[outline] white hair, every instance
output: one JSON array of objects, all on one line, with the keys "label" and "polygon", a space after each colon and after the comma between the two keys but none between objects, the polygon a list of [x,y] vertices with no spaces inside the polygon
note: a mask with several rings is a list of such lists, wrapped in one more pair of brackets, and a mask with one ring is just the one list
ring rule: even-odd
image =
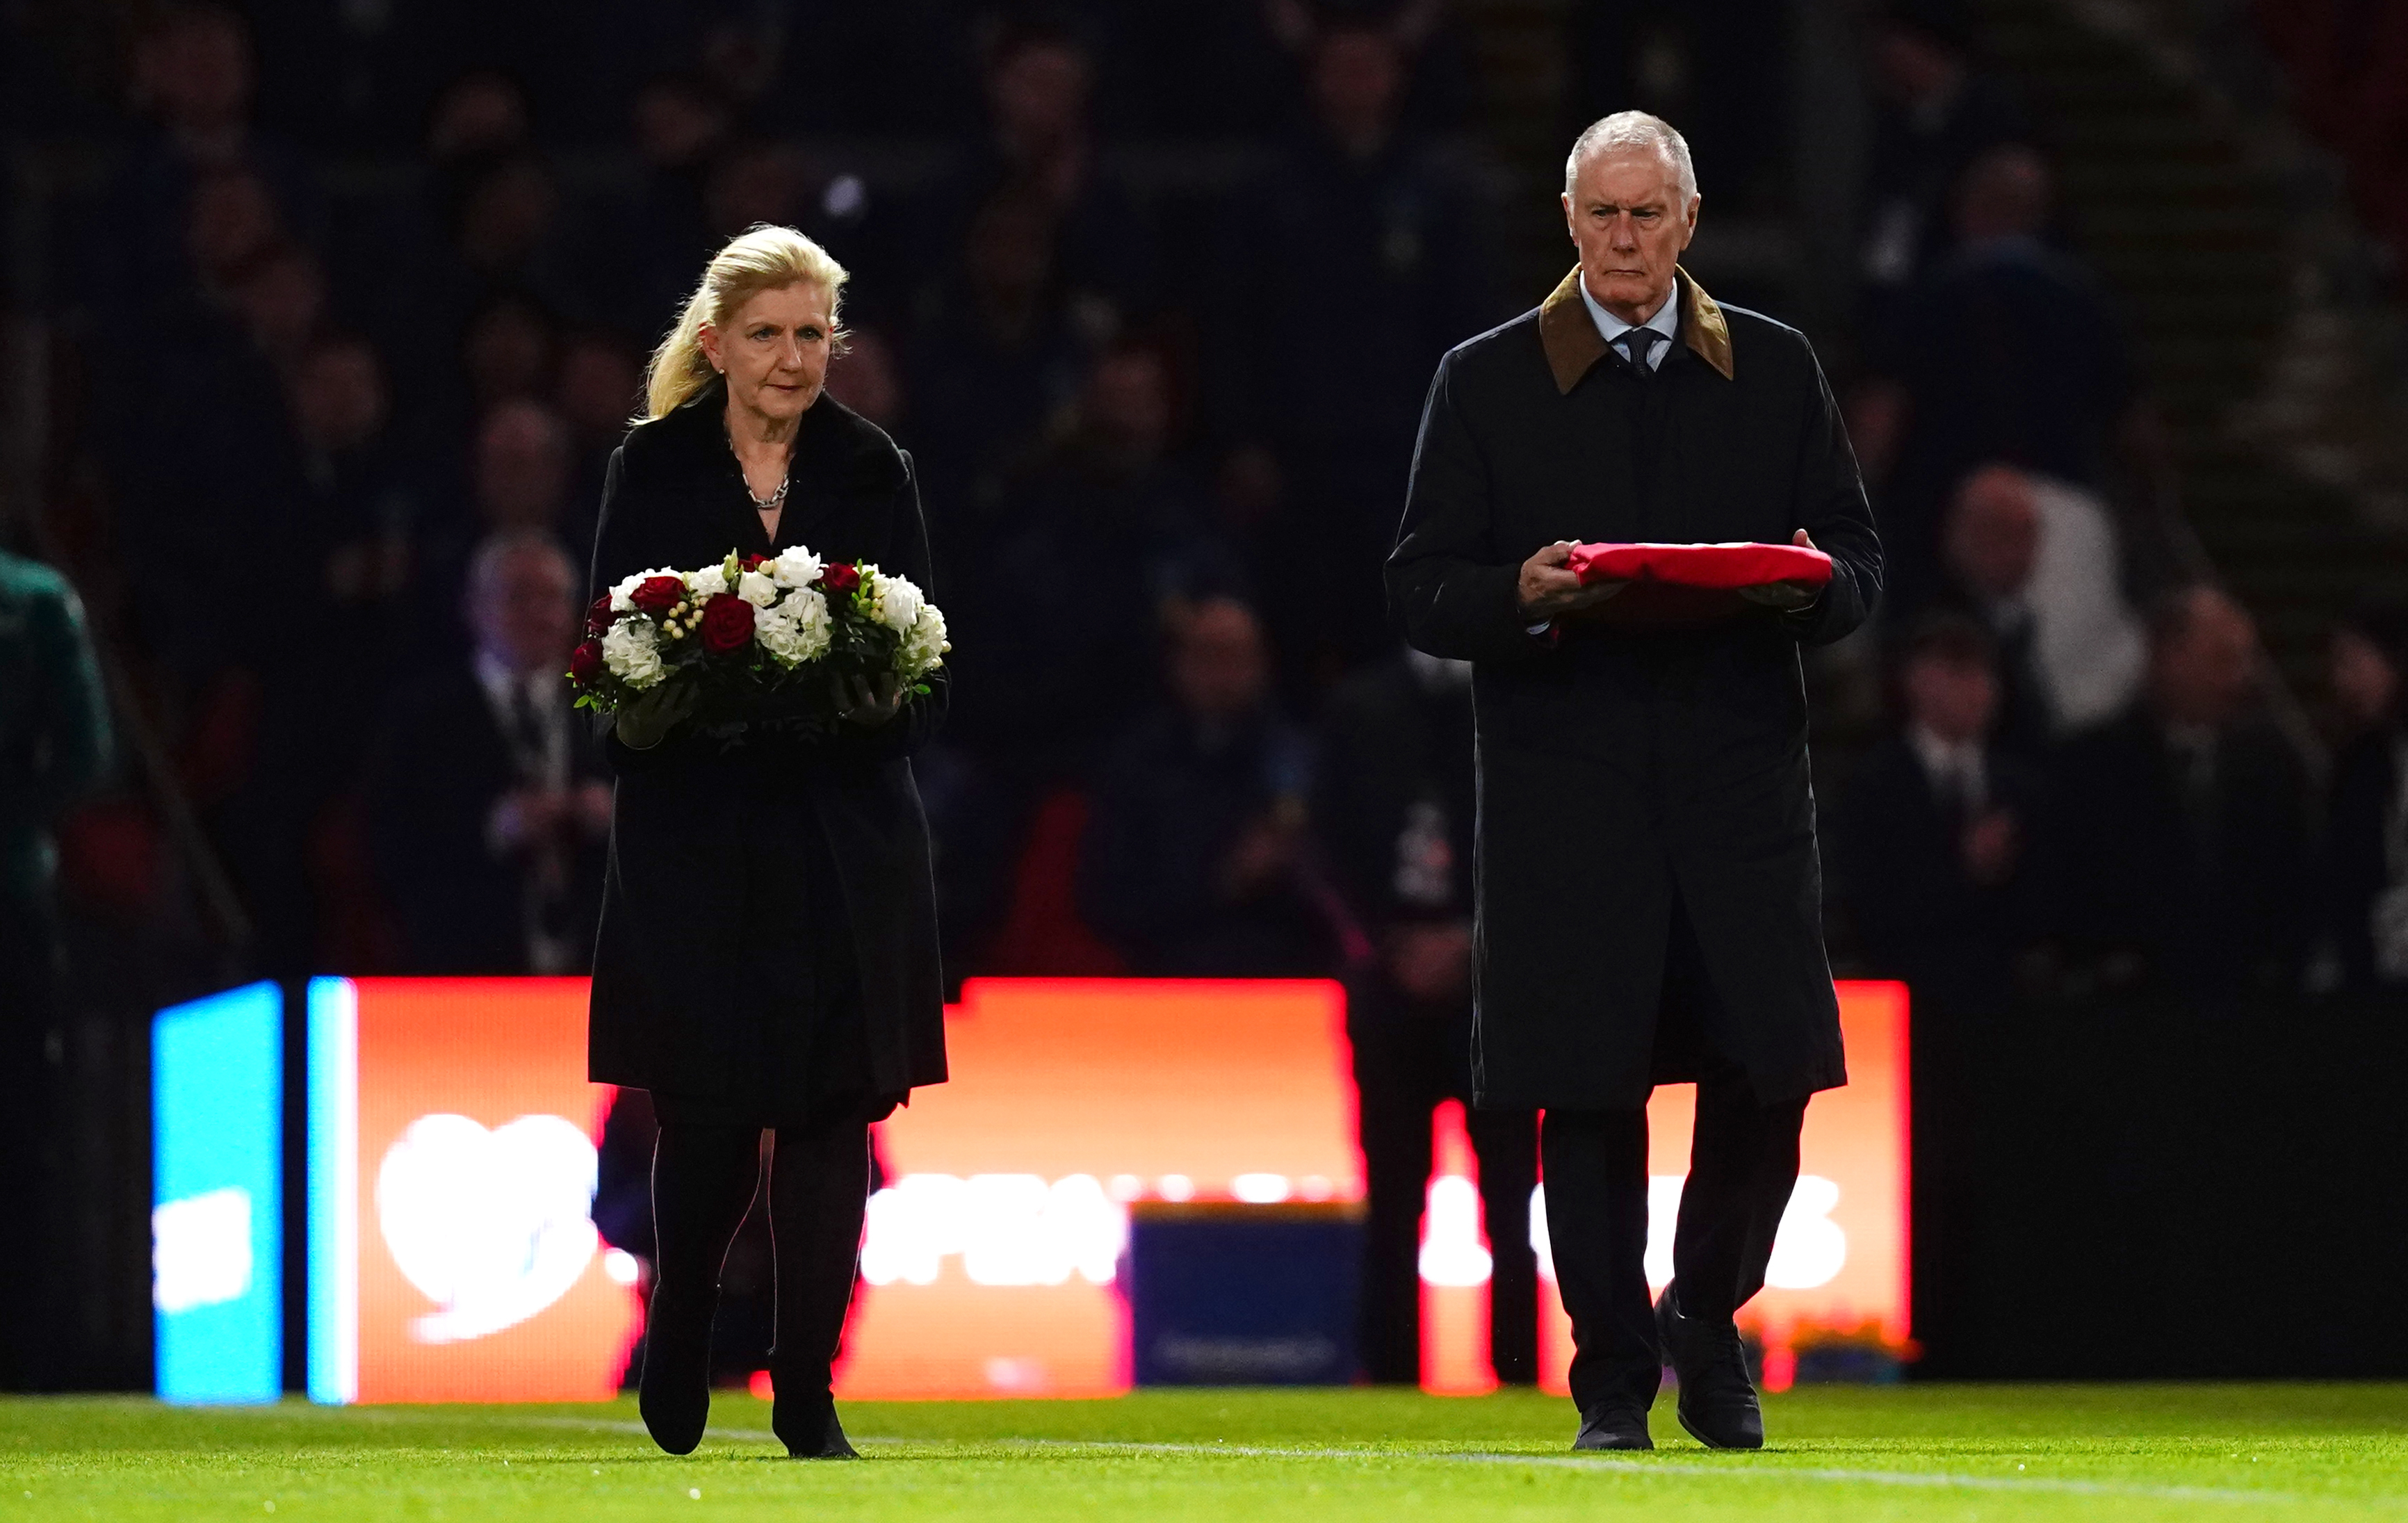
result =
[{"label": "white hair", "polygon": [[1603,117],[1585,129],[1575,141],[1566,161],[1564,193],[1571,195],[1581,164],[1595,153],[1625,148],[1649,148],[1663,153],[1670,161],[1684,205],[1698,196],[1697,181],[1689,146],[1681,133],[1663,119],[1641,110],[1626,110]]}]

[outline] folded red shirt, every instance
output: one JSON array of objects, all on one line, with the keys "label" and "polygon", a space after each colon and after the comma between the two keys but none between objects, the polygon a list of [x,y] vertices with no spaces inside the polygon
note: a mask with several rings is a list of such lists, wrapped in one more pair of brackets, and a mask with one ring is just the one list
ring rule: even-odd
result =
[{"label": "folded red shirt", "polygon": [[1831,557],[1817,550],[1793,545],[1732,542],[1705,544],[1591,543],[1576,546],[1568,563],[1584,583],[1610,580],[1662,582],[1702,589],[1726,590],[1784,582],[1820,587],[1828,583],[1832,574]]}]

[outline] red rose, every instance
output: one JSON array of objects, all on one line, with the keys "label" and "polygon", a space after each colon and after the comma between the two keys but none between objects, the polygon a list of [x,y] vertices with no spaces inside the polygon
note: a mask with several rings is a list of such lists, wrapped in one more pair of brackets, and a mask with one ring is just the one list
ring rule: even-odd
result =
[{"label": "red rose", "polygon": [[601,676],[604,669],[602,648],[599,640],[589,639],[576,648],[570,660],[569,678],[579,685],[593,685]]},{"label": "red rose", "polygon": [[834,563],[824,568],[821,580],[822,586],[829,593],[849,594],[860,585],[860,574],[853,565],[847,563]]},{"label": "red rose", "polygon": [[714,654],[724,654],[740,648],[752,638],[754,612],[752,606],[734,595],[723,593],[710,597],[704,607],[699,636],[706,650]]},{"label": "red rose", "polygon": [[613,621],[610,595],[605,593],[595,600],[589,609],[585,620],[585,633],[591,637],[597,637],[606,632]]},{"label": "red rose", "polygon": [[768,561],[769,557],[755,553],[748,553],[742,557],[741,566],[745,570],[754,570]]},{"label": "red rose", "polygon": [[631,602],[639,611],[656,616],[666,612],[685,596],[685,588],[680,578],[667,576],[649,577],[638,583],[630,594]]}]

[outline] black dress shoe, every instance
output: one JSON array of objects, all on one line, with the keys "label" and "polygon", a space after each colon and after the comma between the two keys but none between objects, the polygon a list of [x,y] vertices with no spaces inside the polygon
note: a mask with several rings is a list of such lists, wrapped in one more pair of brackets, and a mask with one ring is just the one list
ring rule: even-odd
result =
[{"label": "black dress shoe", "polygon": [[786,1444],[790,1458],[815,1459],[857,1459],[859,1456],[843,1430],[831,1399],[823,1396],[816,1401],[806,1400],[791,1404],[781,1399],[773,1405],[772,1430]]},{"label": "black dress shoe", "polygon": [[1758,1449],[1764,1444],[1763,1424],[1758,1396],[1749,1377],[1738,1329],[1729,1321],[1710,1325],[1683,1315],[1677,1301],[1677,1286],[1669,1286],[1656,1306],[1660,1342],[1678,1381],[1677,1417],[1684,1429],[1709,1448]]},{"label": "black dress shoe", "polygon": [[1579,1451],[1611,1451],[1653,1450],[1646,1412],[1632,1402],[1606,1401],[1584,1415],[1583,1424],[1572,1448]]},{"label": "black dress shoe", "polygon": [[710,1396],[710,1338],[716,1307],[715,1286],[709,1298],[665,1294],[656,1285],[648,1314],[644,1340],[644,1363],[639,1385],[639,1411],[650,1434],[661,1448],[671,1455],[684,1456],[696,1449],[707,1426]]}]

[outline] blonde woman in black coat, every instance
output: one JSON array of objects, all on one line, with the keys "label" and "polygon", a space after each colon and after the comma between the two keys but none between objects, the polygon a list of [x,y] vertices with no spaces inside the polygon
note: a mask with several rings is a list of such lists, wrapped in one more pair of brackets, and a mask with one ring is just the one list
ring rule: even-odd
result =
[{"label": "blonde woman in black coat", "polygon": [[[722,1262],[758,1184],[762,1131],[775,1130],[768,1194],[777,1265],[774,1430],[796,1457],[852,1457],[832,1401],[830,1372],[853,1282],[867,1196],[869,1126],[946,1071],[929,839],[909,759],[942,722],[947,682],[941,668],[920,697],[854,682],[839,697],[843,732],[829,740],[753,728],[734,745],[700,734],[668,688],[620,712],[603,744],[618,777],[609,870],[593,980],[589,1044],[592,1079],[650,1090],[662,1127],[652,1171],[658,1252],[641,1381],[641,1413],[654,1440],[672,1454],[693,1451],[708,1421],[710,1334]],[[752,228],[720,250],[650,368],[647,412],[609,462],[593,565],[595,596],[649,568],[696,568],[728,555],[805,546],[829,563],[867,561],[929,588],[929,552],[910,461],[884,433],[824,393],[846,272],[814,242],[788,228]]]}]

